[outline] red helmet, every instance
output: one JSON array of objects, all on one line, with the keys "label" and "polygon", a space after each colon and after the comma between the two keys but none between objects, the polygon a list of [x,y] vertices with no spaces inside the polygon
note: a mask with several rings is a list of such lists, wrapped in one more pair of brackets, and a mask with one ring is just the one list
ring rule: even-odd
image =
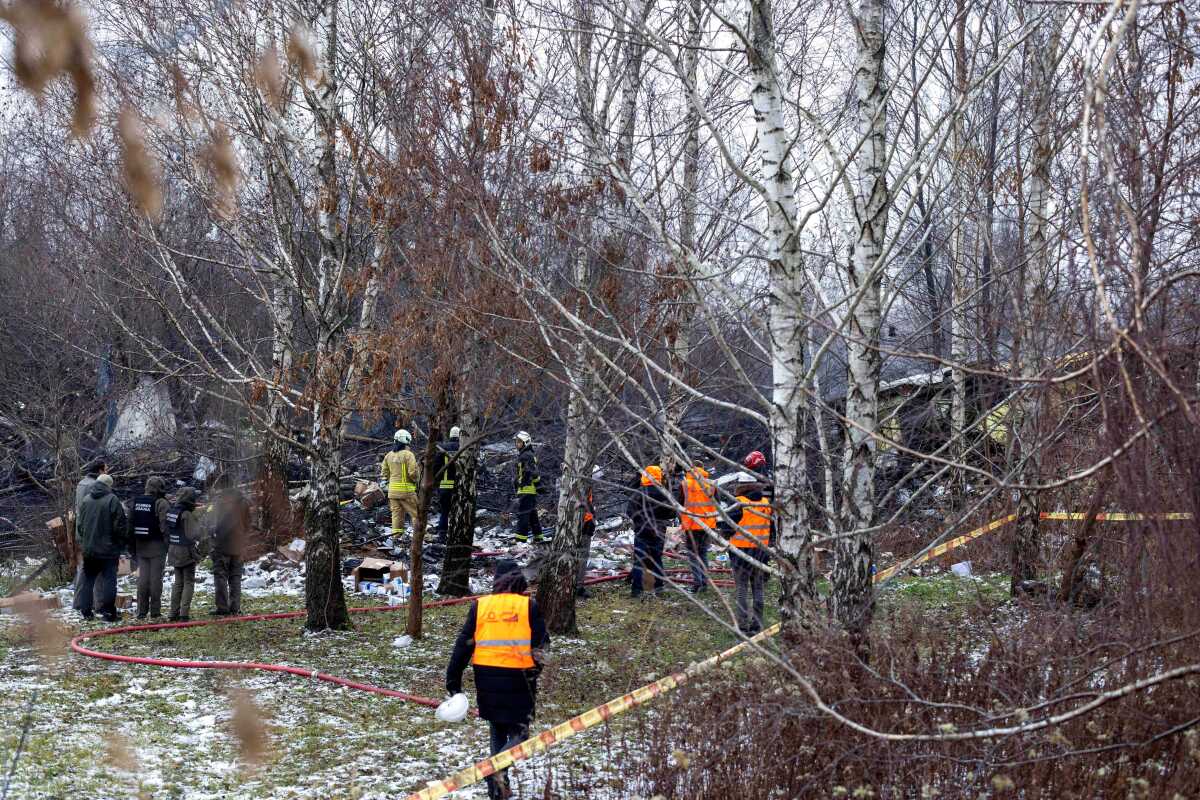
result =
[{"label": "red helmet", "polygon": [[743,465],[748,469],[753,470],[757,470],[766,466],[767,462],[765,456],[761,451],[755,450],[746,455],[743,461]]}]

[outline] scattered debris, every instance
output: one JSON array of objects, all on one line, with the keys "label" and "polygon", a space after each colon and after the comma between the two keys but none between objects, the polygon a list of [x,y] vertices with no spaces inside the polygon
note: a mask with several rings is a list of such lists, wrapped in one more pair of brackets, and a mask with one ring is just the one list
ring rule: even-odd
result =
[{"label": "scattered debris", "polygon": [[166,382],[156,382],[148,377],[143,377],[135,389],[119,402],[117,420],[107,440],[107,449],[114,452],[133,450],[150,444],[158,440],[174,436],[177,426]]},{"label": "scattered debris", "polygon": [[289,561],[296,564],[300,563],[304,560],[304,556],[306,543],[304,539],[294,538],[287,546],[279,548],[277,552]]}]

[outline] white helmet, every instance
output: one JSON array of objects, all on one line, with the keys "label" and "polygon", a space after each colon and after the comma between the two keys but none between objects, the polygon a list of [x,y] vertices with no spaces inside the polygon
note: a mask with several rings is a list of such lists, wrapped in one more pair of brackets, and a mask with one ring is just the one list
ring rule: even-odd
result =
[{"label": "white helmet", "polygon": [[405,444],[406,445],[411,444],[412,438],[410,432],[405,429],[400,429],[395,432],[394,439],[397,443]]},{"label": "white helmet", "polygon": [[532,438],[528,432],[524,431],[518,431],[515,435],[515,439],[528,446],[532,443]]},{"label": "white helmet", "polygon": [[449,438],[456,439],[461,437],[461,428],[456,425],[450,428],[449,433]]},{"label": "white helmet", "polygon": [[447,722],[458,722],[463,720],[467,715],[469,708],[469,700],[466,695],[461,692],[447,699],[440,704],[436,710],[435,715],[439,720]]}]

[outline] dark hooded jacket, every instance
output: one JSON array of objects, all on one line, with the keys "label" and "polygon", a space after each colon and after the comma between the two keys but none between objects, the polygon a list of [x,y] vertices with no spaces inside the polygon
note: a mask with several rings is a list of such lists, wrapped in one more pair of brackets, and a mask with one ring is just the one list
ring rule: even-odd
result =
[{"label": "dark hooded jacket", "polygon": [[168,513],[168,565],[172,567],[184,567],[198,563],[202,558],[200,547],[201,531],[196,510],[197,492],[188,486],[180,491],[176,503]]},{"label": "dark hooded jacket", "polygon": [[[473,665],[479,714],[484,720],[505,724],[526,724],[533,718],[537,691],[537,679],[542,667],[540,653],[551,641],[536,601],[530,599],[530,611],[531,643],[534,653],[535,666],[530,669],[516,669],[501,667]],[[474,653],[477,603],[473,602],[456,641],[446,673],[446,689],[449,694],[456,694],[462,691],[462,676]],[[493,593],[525,593],[529,587],[516,562],[506,560],[498,563]]]},{"label": "dark hooded jacket", "polygon": [[118,558],[128,546],[128,517],[122,504],[108,485],[101,481],[94,481],[87,496],[80,506],[77,533],[85,556],[96,558]]},{"label": "dark hooded jacket", "polygon": [[[157,558],[167,555],[167,516],[170,510],[170,503],[166,498],[166,483],[161,477],[153,476],[146,480],[144,495],[133,498],[131,521],[131,547],[138,558]],[[137,507],[140,504],[148,504],[158,523],[158,535],[142,536],[137,535],[135,521],[139,511]]]},{"label": "dark hooded jacket", "polygon": [[639,485],[633,491],[627,504],[626,515],[631,521],[636,536],[664,535],[666,528],[676,516],[676,510],[671,498],[662,486],[652,483],[648,485]]}]

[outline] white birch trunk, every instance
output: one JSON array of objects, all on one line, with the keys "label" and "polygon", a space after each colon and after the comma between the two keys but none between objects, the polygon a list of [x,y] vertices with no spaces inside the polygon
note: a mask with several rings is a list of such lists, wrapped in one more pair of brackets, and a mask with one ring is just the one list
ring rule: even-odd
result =
[{"label": "white birch trunk", "polygon": [[[1042,452],[1039,437],[1042,392],[1039,388],[1040,359],[1046,356],[1039,346],[1039,325],[1044,324],[1051,235],[1048,215],[1051,167],[1054,153],[1053,109],[1055,74],[1061,40],[1062,12],[1051,14],[1042,36],[1032,37],[1026,51],[1036,92],[1031,127],[1033,146],[1029,179],[1029,234],[1021,278],[1022,328],[1017,357],[1017,367],[1021,388],[1020,400],[1012,405],[1016,416],[1013,456],[1018,464],[1019,482],[1024,485],[1037,484],[1041,479]],[[1023,489],[1018,492],[1017,513],[1011,557],[1011,590],[1016,594],[1022,582],[1036,578],[1040,544],[1039,496],[1035,490]]]},{"label": "white birch trunk", "polygon": [[871,568],[873,557],[872,527],[875,522],[875,437],[878,427],[877,397],[880,369],[881,264],[890,202],[886,171],[887,163],[884,56],[884,0],[862,0],[854,19],[857,49],[855,81],[858,104],[857,131],[861,147],[857,153],[854,174],[856,229],[847,284],[855,304],[848,318],[848,363],[846,455],[843,465],[841,531],[836,544],[832,600],[833,615],[857,643],[864,644],[874,608]]},{"label": "white birch trunk", "polygon": [[[563,471],[558,486],[556,532],[541,569],[537,599],[549,630],[558,633],[572,633],[576,630],[575,609],[575,587],[581,544],[582,515],[592,449],[589,444],[595,401],[595,385],[590,375],[586,342],[579,341],[575,345],[567,371],[570,382],[564,449]],[[589,75],[592,55],[593,25],[590,9],[582,2],[579,7],[579,24],[576,33],[576,98],[588,148],[589,165],[598,177],[601,165],[594,114],[595,96]],[[632,139],[632,117],[636,109],[636,84],[626,83],[618,130]],[[589,255],[581,252],[575,264],[574,282],[581,291],[586,291],[593,279]],[[631,43],[626,48],[626,68],[632,58],[640,59],[639,48]],[[627,171],[627,160],[619,168]],[[624,150],[625,157],[631,156],[631,150]],[[618,160],[624,144],[618,146]]]},{"label": "white birch trunk", "polygon": [[772,391],[770,417],[775,464],[774,479],[774,502],[783,580],[781,610],[790,641],[796,641],[802,631],[814,625],[818,608],[812,561],[811,535],[805,502],[807,487],[807,464],[804,437],[806,375],[805,360],[807,329],[804,308],[806,283],[799,233],[796,229],[797,203],[789,149],[791,143],[783,114],[783,93],[776,65],[776,45],[770,0],[751,0],[749,17],[750,49],[747,53],[763,183],[767,204],[767,229],[765,235],[769,268],[770,296],[769,328],[772,365]]},{"label": "white birch trunk", "polygon": [[342,442],[342,375],[338,363],[343,303],[339,276],[344,241],[339,216],[340,188],[336,157],[338,129],[337,108],[337,37],[338,5],[336,0],[326,0],[318,8],[315,30],[323,43],[319,73],[314,86],[305,86],[305,95],[314,118],[314,132],[316,137],[317,231],[320,247],[313,307],[316,332],[311,395],[312,421],[311,429],[312,469],[306,524],[308,539],[306,550],[306,626],[310,629],[341,628],[350,626],[341,580],[339,490]]},{"label": "white birch trunk", "polygon": [[[952,452],[958,460],[964,459],[968,450],[967,431],[967,365],[970,358],[969,342],[973,332],[967,311],[967,303],[971,293],[970,281],[964,256],[969,197],[966,171],[964,121],[967,84],[965,42],[966,15],[965,0],[957,0],[955,27],[955,103],[959,109],[952,121],[953,186],[952,197],[957,217],[952,239],[951,359],[952,365],[951,433]],[[955,472],[961,479],[962,471]]]}]

